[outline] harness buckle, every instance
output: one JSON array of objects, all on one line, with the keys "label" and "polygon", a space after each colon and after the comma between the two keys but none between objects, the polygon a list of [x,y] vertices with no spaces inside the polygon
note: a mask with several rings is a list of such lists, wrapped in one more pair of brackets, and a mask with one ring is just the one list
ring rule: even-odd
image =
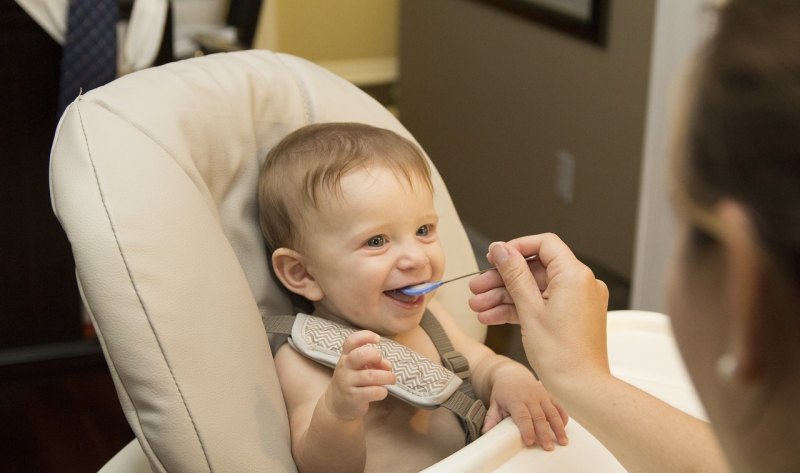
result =
[{"label": "harness buckle", "polygon": [[465,423],[467,427],[467,443],[471,442],[480,437],[482,428],[487,411],[483,403],[479,400],[475,400],[470,407],[464,418]]},{"label": "harness buckle", "polygon": [[451,351],[441,355],[445,367],[454,373],[463,380],[469,377],[469,364],[467,359],[459,351]]}]

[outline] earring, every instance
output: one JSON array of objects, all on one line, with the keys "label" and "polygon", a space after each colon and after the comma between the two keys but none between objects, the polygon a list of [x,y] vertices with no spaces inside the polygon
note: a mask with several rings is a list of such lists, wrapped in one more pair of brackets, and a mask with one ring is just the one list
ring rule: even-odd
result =
[{"label": "earring", "polygon": [[738,358],[734,355],[730,353],[725,353],[717,359],[717,374],[720,380],[727,382],[731,382],[738,378],[740,367]]}]

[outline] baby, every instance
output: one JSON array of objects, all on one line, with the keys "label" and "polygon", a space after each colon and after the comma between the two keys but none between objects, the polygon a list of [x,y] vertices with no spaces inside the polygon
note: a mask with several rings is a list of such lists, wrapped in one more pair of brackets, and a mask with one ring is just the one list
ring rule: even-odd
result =
[{"label": "baby", "polygon": [[387,395],[387,386],[397,382],[390,364],[376,347],[380,336],[392,339],[429,359],[440,361],[435,345],[420,324],[426,309],[437,319],[455,348],[468,359],[474,392],[488,407],[483,429],[484,433],[510,414],[520,431],[524,443],[552,450],[552,433],[562,446],[568,441],[564,429],[568,417],[526,367],[502,356],[464,334],[450,314],[430,294],[412,297],[400,293],[399,288],[443,278],[445,256],[437,234],[438,215],[434,207],[431,175],[426,159],[415,144],[390,131],[357,123],[331,123],[306,126],[285,137],[267,156],[259,182],[260,219],[276,276],[287,290],[305,302],[304,312],[360,329],[345,340],[341,357],[333,370],[305,357],[286,344],[277,349],[275,363],[289,416],[293,456],[300,472],[368,471],[373,472],[419,471],[465,446],[465,434],[455,414],[442,408],[424,410]]}]

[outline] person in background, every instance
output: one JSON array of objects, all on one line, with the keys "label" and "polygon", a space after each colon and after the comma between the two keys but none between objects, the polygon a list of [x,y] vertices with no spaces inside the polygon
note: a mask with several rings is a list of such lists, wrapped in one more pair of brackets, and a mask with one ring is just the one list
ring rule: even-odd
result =
[{"label": "person in background", "polygon": [[[674,156],[674,203],[680,224],[679,245],[668,286],[669,311],[679,348],[711,422],[710,426],[675,409],[610,375],[605,340],[607,289],[558,237],[551,235],[528,236],[490,246],[489,259],[500,268],[471,280],[471,305],[483,323],[520,323],[526,354],[548,390],[631,471],[671,471],[800,472],[800,274],[800,51],[800,2],[787,0],[732,0],[721,10],[717,31],[698,62],[683,137],[677,141]],[[539,259],[526,264],[521,255],[539,254]]]}]

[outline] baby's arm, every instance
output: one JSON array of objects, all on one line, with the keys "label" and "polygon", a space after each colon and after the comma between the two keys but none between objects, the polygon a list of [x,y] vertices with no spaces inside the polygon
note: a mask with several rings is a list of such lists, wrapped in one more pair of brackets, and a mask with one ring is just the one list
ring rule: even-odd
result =
[{"label": "baby's arm", "polygon": [[554,433],[559,444],[566,445],[568,441],[564,427],[569,419],[564,411],[526,367],[514,361],[495,354],[494,359],[488,358],[476,369],[482,378],[488,378],[491,386],[489,405],[482,432],[487,431],[506,417],[510,415],[519,429],[524,443],[529,446],[538,442],[544,450],[552,450],[551,430]]},{"label": "baby's arm", "polygon": [[287,347],[282,347],[275,356],[275,364],[287,407],[290,423],[293,457],[300,472],[338,472],[363,471],[366,458],[363,417],[367,412],[371,402],[384,399],[388,393],[384,385],[395,384],[395,377],[390,368],[388,361],[382,358],[379,350],[367,345],[378,342],[379,337],[372,332],[362,331],[350,336],[345,342],[342,355],[331,377],[330,370],[306,358]]},{"label": "baby's arm", "polygon": [[568,420],[568,416],[526,367],[506,357],[496,354],[489,348],[466,335],[460,328],[443,306],[432,300],[429,307],[442,325],[453,343],[454,347],[466,357],[470,365],[472,383],[476,393],[488,406],[483,431],[488,431],[504,418],[510,415],[519,429],[524,443],[529,446],[537,442],[546,450],[551,450],[553,446],[550,431],[554,433],[559,444],[566,445],[567,439],[564,427]]}]

